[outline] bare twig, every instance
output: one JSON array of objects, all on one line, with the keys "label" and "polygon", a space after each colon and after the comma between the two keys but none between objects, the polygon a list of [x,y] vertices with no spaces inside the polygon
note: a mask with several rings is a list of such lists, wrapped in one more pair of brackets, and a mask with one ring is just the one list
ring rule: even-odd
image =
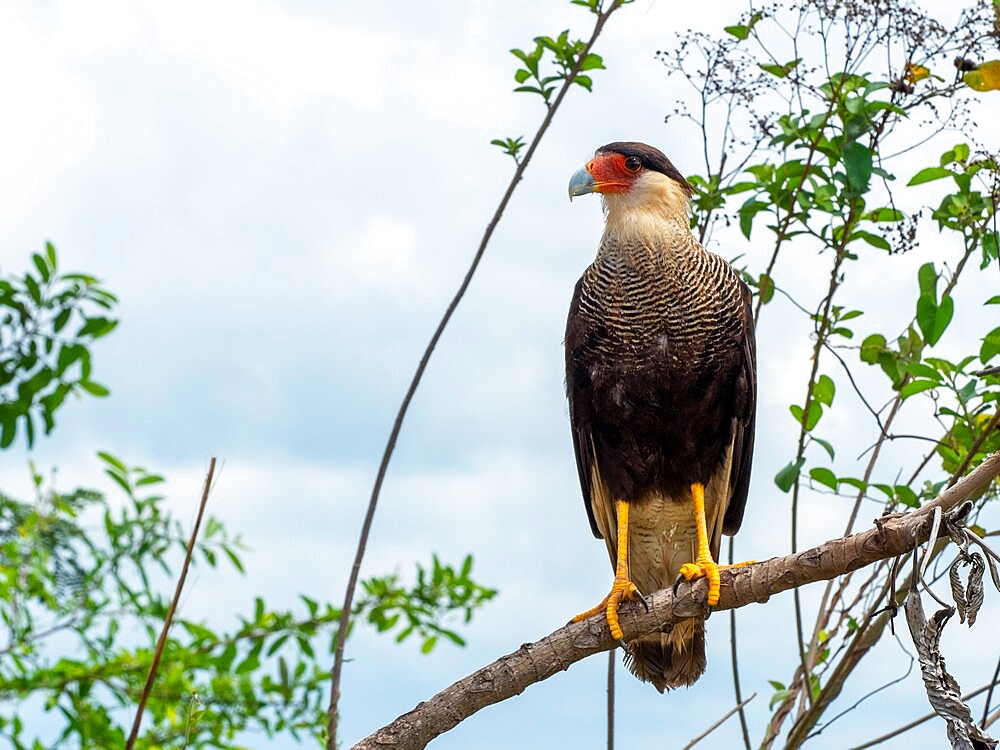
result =
[{"label": "bare twig", "polygon": [[993,689],[997,683],[998,678],[1000,678],[1000,660],[999,658],[991,681],[989,687],[985,701],[982,722],[981,721],[982,726],[986,727],[989,716],[993,693]]},{"label": "bare twig", "polygon": [[331,691],[328,712],[327,750],[336,750],[338,720],[337,715],[346,636],[349,628],[352,603],[369,535],[383,482],[408,408],[439,339],[470,284],[495,229],[526,169],[569,89],[574,85],[584,61],[600,35],[609,17],[623,5],[624,0],[613,0],[609,8],[599,13],[590,37],[581,51],[552,103],[547,106],[546,114],[523,158],[517,162],[517,167],[499,204],[483,235],[476,253],[460,286],[443,315],[422,356],[399,408],[381,459],[367,510],[360,533],[354,561],[349,576],[342,607],[333,666],[331,672]]},{"label": "bare twig", "polygon": [[607,750],[614,750],[614,722],[615,700],[615,671],[617,651],[613,649],[608,652],[607,689]]},{"label": "bare twig", "polygon": [[[831,312],[834,296],[842,283],[841,268],[847,256],[847,245],[850,232],[846,230],[835,250],[836,254],[832,265],[827,293],[823,300],[811,360],[812,364],[802,410],[802,416],[796,453],[796,461],[803,460],[808,434],[806,424],[815,393],[820,360],[824,345],[832,324]],[[811,639],[808,651],[804,645],[802,607],[799,594],[796,589],[793,593],[797,641],[803,678],[804,694],[809,705],[814,703],[813,694],[808,685],[812,666],[810,662],[815,653],[815,638]],[[792,488],[791,509],[791,549],[793,553],[797,550],[798,522],[798,513],[801,485],[801,475],[797,475]],[[851,227],[858,219],[858,204],[852,200],[844,226]]]},{"label": "bare twig", "polygon": [[728,720],[734,714],[742,711],[743,707],[745,706],[756,697],[757,693],[755,692],[732,708],[718,720],[713,724],[683,747],[682,750],[689,750]]},{"label": "bare twig", "polygon": [[[752,750],[744,707],[747,702],[742,700],[738,658],[736,612],[734,608],[730,613],[730,640],[731,646],[730,653],[734,690],[741,729],[745,750]],[[734,547],[735,537],[730,537],[728,544],[728,564],[734,564]]]},{"label": "bare twig", "polygon": [[[355,750],[367,750],[390,747],[394,750],[419,750],[436,737],[483,708],[523,692],[526,688],[563,670],[583,658],[616,647],[603,617],[595,617],[583,622],[569,624],[537,642],[522,645],[520,649],[479,670],[432,697],[354,746]],[[826,580],[910,551],[927,538],[932,514],[926,507],[940,507],[945,512],[966,498],[983,492],[1000,473],[1000,452],[987,458],[975,470],[922,509],[884,519],[877,527],[846,537],[838,538],[802,552],[723,572],[720,601],[716,609],[732,609],[767,600],[772,595],[816,581]],[[649,609],[628,605],[619,614],[626,642],[684,619],[704,616],[706,585],[701,580],[692,585],[682,585],[676,595],[668,588],[649,596]]]},{"label": "bare twig", "polygon": [[216,458],[212,457],[210,462],[196,519],[187,547],[185,558],[172,600],[157,642],[148,673],[140,698],[132,728],[126,744],[126,750],[133,750],[137,739],[142,717],[165,645],[168,633],[188,572],[196,540],[198,535],[212,485],[216,464]]}]

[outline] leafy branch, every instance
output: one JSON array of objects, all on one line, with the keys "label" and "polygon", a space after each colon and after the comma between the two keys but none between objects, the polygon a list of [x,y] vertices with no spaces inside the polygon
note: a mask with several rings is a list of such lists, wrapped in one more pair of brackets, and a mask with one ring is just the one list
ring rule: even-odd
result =
[{"label": "leafy branch", "polygon": [[92,379],[90,344],[114,330],[118,321],[109,315],[118,301],[96,278],[86,274],[60,272],[55,246],[46,242],[45,252],[32,254],[33,269],[20,276],[0,277],[0,449],[12,445],[20,423],[29,447],[34,443],[36,420],[40,419],[46,435],[54,428],[56,413],[70,394],[106,397],[109,389]]}]

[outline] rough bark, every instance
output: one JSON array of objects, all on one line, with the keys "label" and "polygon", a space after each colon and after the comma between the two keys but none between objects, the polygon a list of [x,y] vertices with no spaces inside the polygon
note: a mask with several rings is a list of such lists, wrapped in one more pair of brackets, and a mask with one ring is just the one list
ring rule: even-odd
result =
[{"label": "rough bark", "polygon": [[[579,623],[570,623],[535,643],[527,644],[457,682],[353,746],[355,750],[386,748],[397,750],[417,750],[484,707],[520,694],[530,685],[547,678],[586,657],[616,647],[602,616]],[[934,506],[946,511],[965,499],[979,497],[1000,472],[1000,452],[989,456],[979,467],[920,510],[877,519],[874,528],[793,554],[722,572],[722,590],[718,610],[738,608],[754,602],[764,603],[773,595],[812,582],[828,580],[884,559],[907,553],[928,538]],[[693,584],[682,584],[675,596],[669,588],[652,594],[648,613],[640,604],[624,605],[619,614],[626,642],[686,618],[704,616],[706,585],[701,579]]]}]

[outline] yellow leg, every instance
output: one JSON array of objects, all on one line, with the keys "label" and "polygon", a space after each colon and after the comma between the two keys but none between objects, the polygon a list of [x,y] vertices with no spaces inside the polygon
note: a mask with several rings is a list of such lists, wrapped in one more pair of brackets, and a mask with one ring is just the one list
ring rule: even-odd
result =
[{"label": "yellow leg", "polygon": [[707,577],[709,584],[707,602],[709,606],[717,606],[720,595],[720,570],[745,566],[755,562],[751,560],[732,565],[720,566],[713,560],[708,539],[704,497],[704,488],[702,484],[696,483],[691,485],[698,540],[698,550],[695,562],[683,565],[679,572],[680,576],[689,581],[702,576]]},{"label": "yellow leg", "polygon": [[618,618],[618,608],[623,601],[635,599],[639,593],[636,586],[629,580],[627,555],[628,539],[628,503],[622,500],[615,500],[617,524],[617,558],[615,576],[611,590],[608,595],[595,607],[574,617],[572,622],[579,622],[600,613],[605,613],[612,637],[620,641],[623,635]]}]

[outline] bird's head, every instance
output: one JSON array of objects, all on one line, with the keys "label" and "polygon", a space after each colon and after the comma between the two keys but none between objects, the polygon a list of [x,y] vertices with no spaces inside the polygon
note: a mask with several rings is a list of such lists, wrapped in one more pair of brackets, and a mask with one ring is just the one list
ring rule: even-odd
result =
[{"label": "bird's head", "polygon": [[657,149],[639,142],[615,142],[599,148],[593,158],[573,175],[569,184],[569,198],[590,193],[601,193],[608,215],[609,225],[637,214],[656,216],[669,221],[688,222],[692,187],[664,154]]}]

